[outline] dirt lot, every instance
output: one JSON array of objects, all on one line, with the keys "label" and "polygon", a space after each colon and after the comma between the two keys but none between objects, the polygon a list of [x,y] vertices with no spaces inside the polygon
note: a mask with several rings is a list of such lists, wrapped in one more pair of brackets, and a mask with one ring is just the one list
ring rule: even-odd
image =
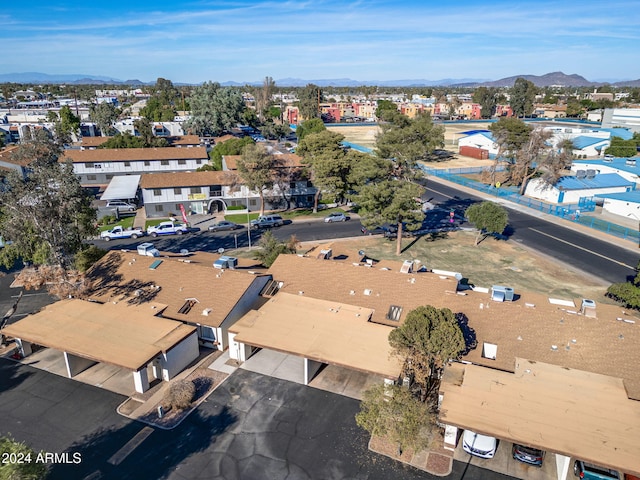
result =
[{"label": "dirt lot", "polygon": [[[430,165],[439,168],[457,168],[469,166],[483,166],[492,164],[492,160],[479,160],[457,155],[458,148],[457,141],[460,137],[460,133],[468,130],[487,129],[489,124],[487,123],[471,123],[466,124],[444,124],[445,128],[445,146],[443,148],[456,154],[453,159],[446,162],[440,162]],[[343,135],[346,141],[350,142],[370,148],[374,148],[375,144],[375,139],[380,129],[377,125],[365,126],[327,126],[327,129]]]},{"label": "dirt lot", "polygon": [[[428,237],[403,239],[403,253],[399,258],[395,254],[395,242],[381,238],[374,238],[334,241],[331,246],[337,256],[341,248],[351,251],[364,249],[369,258],[398,260],[415,259],[419,260],[430,269],[438,269],[459,272],[471,283],[478,286],[489,287],[493,285],[508,285],[518,290],[531,291],[563,298],[572,298],[583,297],[606,303],[613,303],[603,296],[608,285],[586,273],[571,268],[550,258],[510,241],[499,241],[490,237],[481,242],[478,246],[474,246],[475,233],[461,231],[448,233],[445,237],[433,240]],[[305,251],[312,247],[308,242],[303,245]]]}]

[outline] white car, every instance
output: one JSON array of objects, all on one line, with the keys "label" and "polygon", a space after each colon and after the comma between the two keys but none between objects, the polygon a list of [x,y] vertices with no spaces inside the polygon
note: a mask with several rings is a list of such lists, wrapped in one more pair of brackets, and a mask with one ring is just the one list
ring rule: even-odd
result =
[{"label": "white car", "polygon": [[137,210],[137,209],[136,205],[120,200],[108,200],[106,206],[107,208],[118,209],[121,211],[128,211],[132,212]]},{"label": "white car", "polygon": [[497,447],[497,440],[496,438],[476,433],[465,429],[463,437],[463,450],[470,454],[481,458],[490,459],[494,457]]},{"label": "white car", "polygon": [[169,221],[165,221],[167,222],[162,222],[155,226],[152,226],[147,229],[147,234],[153,237],[156,237],[160,235],[169,235],[176,234],[181,235],[189,232],[189,228],[187,225],[180,223],[176,223]]},{"label": "white car", "polygon": [[341,212],[333,212],[328,215],[324,220],[325,223],[342,222],[346,221],[348,217],[343,213]]}]

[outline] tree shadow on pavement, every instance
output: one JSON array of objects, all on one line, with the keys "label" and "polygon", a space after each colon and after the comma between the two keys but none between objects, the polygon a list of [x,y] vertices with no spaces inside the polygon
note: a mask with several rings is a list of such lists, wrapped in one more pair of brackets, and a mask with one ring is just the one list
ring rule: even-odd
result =
[{"label": "tree shadow on pavement", "polygon": [[148,436],[144,436],[146,432],[142,432],[142,441],[125,457],[118,452],[137,435],[145,429],[151,429],[140,422],[129,422],[124,427],[116,429],[101,429],[87,436],[67,449],[69,459],[77,458],[82,459],[77,463],[55,463],[50,470],[48,479],[92,478],[99,479],[134,479],[138,480],[163,478],[171,472],[181,463],[196,453],[204,451],[238,419],[226,406],[221,406],[218,414],[205,416],[197,409],[177,428],[170,430],[154,429]]}]

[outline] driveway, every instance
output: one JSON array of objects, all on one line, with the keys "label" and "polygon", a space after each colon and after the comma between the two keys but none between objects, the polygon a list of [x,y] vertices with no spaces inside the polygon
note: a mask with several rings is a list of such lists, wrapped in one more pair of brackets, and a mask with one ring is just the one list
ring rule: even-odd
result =
[{"label": "driveway", "polygon": [[[433,477],[367,450],[368,435],[355,425],[354,416],[360,404],[354,399],[239,369],[232,375],[175,430],[155,430],[115,414],[115,409],[125,397],[16,363],[0,360],[0,436],[10,432],[17,440],[25,441],[38,451],[79,454],[81,462],[50,464],[50,479],[202,479],[385,479],[428,479]],[[511,478],[456,461],[450,479],[504,479]]]}]

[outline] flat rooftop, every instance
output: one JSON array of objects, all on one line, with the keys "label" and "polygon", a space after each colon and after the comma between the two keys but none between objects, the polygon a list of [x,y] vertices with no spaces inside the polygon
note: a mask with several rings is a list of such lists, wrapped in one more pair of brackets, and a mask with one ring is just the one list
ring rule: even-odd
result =
[{"label": "flat rooftop", "polygon": [[305,357],[319,362],[342,366],[395,379],[400,375],[402,363],[398,358],[392,356],[388,340],[392,327],[377,324],[367,321],[373,313],[371,309],[330,301],[315,299],[304,296],[279,292],[258,310],[251,310],[228,330],[236,334],[235,341]]},{"label": "flat rooftop", "polygon": [[445,423],[480,433],[562,454],[640,476],[640,444],[637,439],[640,428],[640,402],[628,399],[622,379],[525,359],[517,357],[513,374],[472,364],[454,363],[446,367],[440,390],[443,395],[440,411],[440,420]]},{"label": "flat rooftop", "polygon": [[[622,378],[629,397],[640,401],[640,319],[636,313],[619,306],[597,303],[593,317],[580,312],[582,298],[553,299],[544,295],[516,290],[516,302],[493,302],[490,293],[468,290],[456,293],[456,280],[429,272],[401,273],[402,262],[384,261],[369,267],[357,262],[352,254],[345,260],[329,260],[291,255],[280,255],[269,270],[275,281],[283,282],[280,291],[324,300],[344,303],[374,310],[373,321],[393,326],[401,325],[408,311],[422,305],[431,305],[438,308],[448,308],[458,315],[467,339],[477,344],[462,359],[506,371],[514,371],[516,356],[555,365]],[[496,359],[482,357],[484,342],[497,345]],[[392,304],[403,308],[398,321],[388,320],[387,315]]]},{"label": "flat rooftop", "polygon": [[164,309],[166,305],[151,303],[141,306],[133,306],[122,303],[110,303],[102,304],[76,299],[58,301],[46,307],[42,311],[24,318],[4,328],[5,334],[47,347],[63,351],[98,362],[107,363],[131,370],[138,370],[146,365],[161,353],[170,349],[194,332],[196,328],[179,322],[155,316]]}]

